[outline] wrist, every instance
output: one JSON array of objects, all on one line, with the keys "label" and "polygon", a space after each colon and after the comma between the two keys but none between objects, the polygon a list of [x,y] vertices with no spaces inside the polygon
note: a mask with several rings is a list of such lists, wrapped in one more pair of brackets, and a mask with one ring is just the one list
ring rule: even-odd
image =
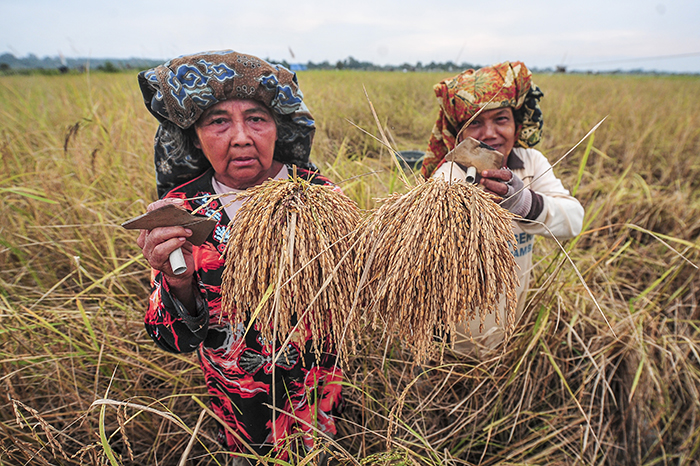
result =
[{"label": "wrist", "polygon": [[529,212],[523,218],[527,220],[537,220],[540,216],[544,209],[544,201],[542,195],[534,191],[530,190],[531,194],[531,206]]},{"label": "wrist", "polygon": [[192,289],[193,285],[193,275],[181,276],[175,276],[163,274],[165,281],[167,282],[168,288],[171,292],[177,290],[183,290]]},{"label": "wrist", "polygon": [[185,277],[164,276],[167,288],[170,294],[184,305],[185,308],[191,313],[195,311],[196,307],[195,288],[194,275]]},{"label": "wrist", "polygon": [[532,192],[528,189],[523,189],[519,195],[516,203],[509,209],[512,213],[521,217],[525,218],[528,214],[532,205]]}]

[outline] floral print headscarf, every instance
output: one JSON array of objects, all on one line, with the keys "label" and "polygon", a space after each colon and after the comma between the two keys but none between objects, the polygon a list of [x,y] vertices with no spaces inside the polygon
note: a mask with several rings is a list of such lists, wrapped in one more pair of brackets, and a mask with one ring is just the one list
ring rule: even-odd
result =
[{"label": "floral print headscarf", "polygon": [[533,147],[540,141],[543,124],[542,114],[538,103],[543,94],[533,82],[531,73],[522,62],[505,62],[476,70],[469,69],[454,77],[445,79],[433,87],[440,106],[438,117],[433,128],[427,151],[423,160],[422,173],[427,179],[441,165],[446,154],[455,147],[457,135],[464,124],[480,109],[488,110],[505,107],[513,107],[516,124],[516,146],[525,147]]},{"label": "floral print headscarf", "polygon": [[172,189],[197,177],[211,167],[203,153],[193,145],[194,124],[207,109],[220,102],[231,99],[253,99],[264,103],[275,115],[278,139],[275,146],[274,159],[286,164],[294,164],[302,168],[315,169],[309,158],[316,123],[303,101],[303,95],[299,87],[296,75],[281,65],[271,64],[254,56],[223,50],[179,57],[152,69],[139,73],[138,79],[146,107],[161,122],[155,136],[154,155],[158,196],[162,196]]}]

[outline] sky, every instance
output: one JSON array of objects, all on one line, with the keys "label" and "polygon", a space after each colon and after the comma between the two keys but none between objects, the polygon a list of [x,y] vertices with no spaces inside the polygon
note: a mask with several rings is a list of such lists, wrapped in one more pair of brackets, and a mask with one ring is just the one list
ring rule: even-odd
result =
[{"label": "sky", "polygon": [[700,73],[700,0],[499,0],[477,1],[463,0],[315,0],[294,2],[289,0],[109,0],[0,0],[0,54],[8,52],[18,57],[34,54],[40,57],[61,55],[72,58],[132,58],[165,59],[202,51],[228,49],[290,63],[323,62],[333,63],[351,56],[360,61],[394,65],[452,61],[486,65],[508,60],[518,60],[533,68],[552,68],[562,64],[570,70],[633,70]]}]

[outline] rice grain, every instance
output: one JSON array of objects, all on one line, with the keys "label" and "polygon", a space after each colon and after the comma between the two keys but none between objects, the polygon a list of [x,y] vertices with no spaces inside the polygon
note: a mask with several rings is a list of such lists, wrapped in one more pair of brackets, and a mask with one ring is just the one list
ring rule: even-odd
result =
[{"label": "rice grain", "polygon": [[[222,279],[222,311],[230,316],[233,324],[242,323],[252,317],[263,338],[268,341],[283,341],[289,337],[303,348],[309,331],[318,357],[325,342],[336,348],[350,312],[354,293],[353,272],[354,255],[349,245],[360,219],[356,204],[342,193],[330,187],[312,184],[298,177],[287,180],[271,180],[249,189],[238,198],[247,199],[237,213],[235,221],[229,226],[229,239],[225,252],[225,267]],[[356,328],[350,319],[349,332],[355,332]]]},{"label": "rice grain", "polygon": [[430,179],[403,195],[395,194],[384,200],[368,220],[360,238],[356,273],[369,271],[366,282],[360,284],[361,299],[368,307],[368,317],[374,326],[385,325],[388,331],[406,343],[419,361],[435,353],[434,337],[455,333],[457,323],[479,318],[482,325],[486,315],[495,312],[500,299],[504,298],[508,326],[512,326],[515,314],[517,278],[515,261],[512,251],[515,241],[512,225],[513,215],[495,203],[487,193],[472,184]]}]

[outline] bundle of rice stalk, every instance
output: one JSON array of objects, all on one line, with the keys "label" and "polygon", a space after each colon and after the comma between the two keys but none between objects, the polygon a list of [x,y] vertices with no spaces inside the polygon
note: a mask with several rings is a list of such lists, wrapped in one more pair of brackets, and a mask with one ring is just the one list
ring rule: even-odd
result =
[{"label": "bundle of rice stalk", "polygon": [[518,281],[512,248],[515,243],[512,225],[513,215],[495,203],[488,194],[473,184],[430,179],[402,195],[394,195],[382,201],[381,206],[371,215],[359,241],[358,264],[362,273],[360,297],[368,307],[368,316],[375,327],[380,323],[407,344],[419,361],[435,354],[434,335],[454,334],[456,323],[479,318],[482,324],[486,315],[495,311],[501,297],[505,300],[505,312],[508,324],[513,325],[517,297],[515,293]]},{"label": "bundle of rice stalk", "polygon": [[[239,195],[239,199],[246,199],[229,228],[230,237],[225,252],[225,268],[222,279],[222,310],[229,315],[233,324],[242,323],[250,318],[267,341],[296,341],[303,349],[307,331],[311,332],[317,356],[326,341],[337,348],[351,309],[354,290],[353,273],[354,251],[350,246],[360,218],[356,204],[344,194],[327,186],[314,185],[296,176],[287,180],[270,180]],[[349,332],[356,331],[351,322]]]}]

